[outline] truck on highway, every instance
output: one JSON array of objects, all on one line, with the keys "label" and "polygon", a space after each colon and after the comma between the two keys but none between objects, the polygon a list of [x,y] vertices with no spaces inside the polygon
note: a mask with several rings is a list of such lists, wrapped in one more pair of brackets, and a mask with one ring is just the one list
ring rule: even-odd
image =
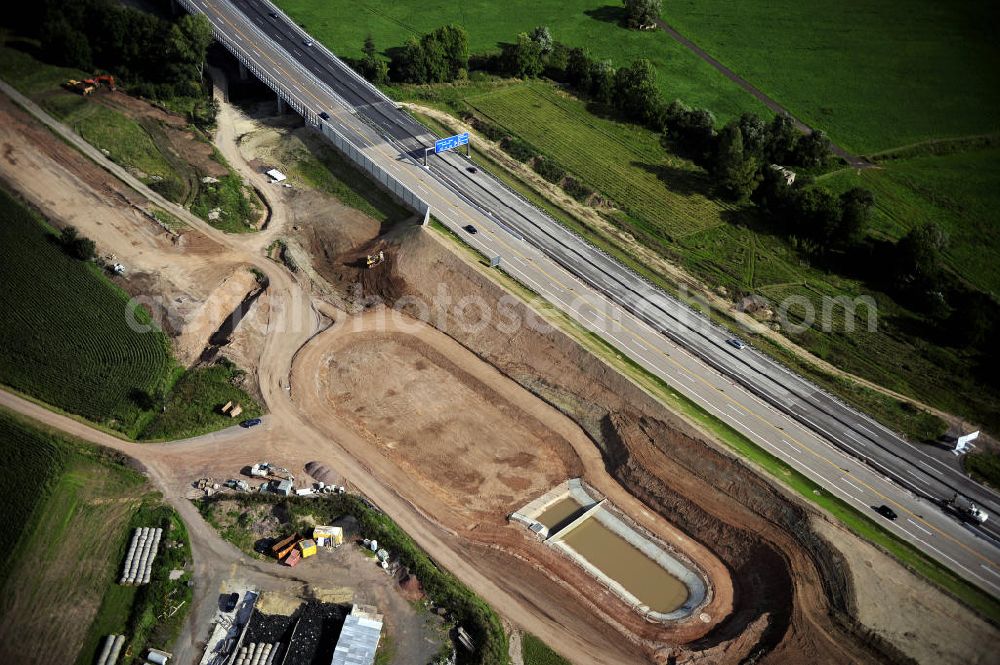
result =
[{"label": "truck on highway", "polygon": [[988,514],[967,498],[956,493],[951,499],[942,502],[943,508],[947,511],[957,516],[963,521],[978,524],[984,524],[988,519]]}]

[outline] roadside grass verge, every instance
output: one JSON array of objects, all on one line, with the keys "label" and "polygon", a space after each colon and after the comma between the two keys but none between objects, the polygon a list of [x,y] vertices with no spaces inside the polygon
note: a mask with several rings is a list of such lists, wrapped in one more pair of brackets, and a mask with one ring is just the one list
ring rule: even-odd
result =
[{"label": "roadside grass verge", "polygon": [[673,238],[723,224],[722,214],[733,207],[708,197],[712,184],[702,169],[667,152],[662,146],[659,134],[636,125],[598,117],[591,112],[583,101],[560,92],[551,84],[537,82],[519,86],[514,86],[482,96],[466,98],[466,102],[482,116],[523,139],[540,152],[595,189],[623,214],[634,233],[647,236],[654,244],[669,244]]},{"label": "roadside grass verge", "polygon": [[384,224],[391,224],[412,217],[412,213],[387,192],[376,185],[368,175],[360,171],[334,148],[310,137],[303,140],[303,147],[287,151],[282,159],[290,164],[289,174],[301,180],[311,187],[331,195],[347,206],[355,209]]},{"label": "roadside grass verge", "polygon": [[[870,518],[827,491],[780,459],[770,454],[741,433],[675,390],[665,382],[643,368],[614,346],[571,319],[535,292],[502,271],[488,271],[490,277],[539,312],[557,327],[672,410],[683,415],[711,434],[742,459],[761,469],[798,495],[835,518],[855,534],[887,552],[912,571],[926,578],[993,622],[1000,622],[1000,601],[961,578],[908,543],[900,539]],[[451,233],[442,233],[440,225],[430,224],[431,229],[454,242],[459,237]],[[479,253],[461,242],[463,250],[475,257]]]},{"label": "roadside grass verge", "polygon": [[168,621],[158,620],[165,598],[183,598],[190,593],[184,580],[168,582],[167,569],[188,567],[191,551],[177,529],[170,534],[185,542],[181,548],[162,547],[154,568],[153,583],[142,588],[117,586],[118,576],[133,526],[159,526],[157,519],[172,513],[149,488],[143,476],[127,466],[124,457],[44,429],[18,415],[0,409],[0,452],[6,464],[0,499],[5,507],[5,557],[0,585],[0,614],[6,618],[0,628],[0,659],[9,662],[47,660],[92,664],[101,639],[109,633],[126,634],[135,654],[152,638],[157,646],[168,647],[186,613],[188,602]]},{"label": "roadside grass verge", "polygon": [[[358,520],[360,534],[378,541],[380,545],[389,551],[418,578],[426,594],[436,605],[447,608],[453,621],[467,630],[476,646],[475,652],[470,655],[460,650],[458,662],[482,665],[508,665],[507,639],[499,617],[492,608],[450,573],[437,565],[406,533],[387,516],[361,497],[349,494],[314,497],[283,497],[257,493],[202,499],[196,502],[202,515],[212,515],[213,505],[220,501],[235,501],[246,509],[261,505],[278,506],[288,518],[283,530],[289,534],[294,532],[307,533],[314,523],[330,524],[348,514]],[[220,523],[219,515],[215,515],[208,520],[214,525]],[[245,544],[246,538],[236,539]]]},{"label": "roadside grass verge", "polygon": [[964,469],[976,480],[982,482],[994,488],[1000,488],[1000,454],[993,452],[974,452],[966,455],[963,459]]},{"label": "roadside grass verge", "polygon": [[[246,419],[259,417],[262,413],[262,408],[247,392],[238,386],[245,373],[226,360],[222,360],[212,365],[196,367],[186,371],[165,398],[163,411],[157,414],[138,437],[145,441],[162,441],[187,438],[232,426]],[[230,401],[243,405],[243,413],[235,419],[221,412],[221,407]]]},{"label": "roadside grass verge", "polygon": [[6,42],[0,45],[0,77],[26,96],[33,97],[59,88],[62,83],[71,79],[78,80],[90,77],[89,73],[73,68],[50,65],[31,56],[28,51],[38,49],[38,44],[23,40],[18,41],[8,38]]}]

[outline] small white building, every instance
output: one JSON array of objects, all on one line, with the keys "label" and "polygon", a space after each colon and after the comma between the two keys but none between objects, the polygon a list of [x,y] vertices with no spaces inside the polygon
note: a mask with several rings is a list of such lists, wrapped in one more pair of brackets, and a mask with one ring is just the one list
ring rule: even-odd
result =
[{"label": "small white building", "polygon": [[270,177],[274,183],[278,183],[282,182],[287,179],[286,175],[276,169],[271,169],[266,171],[266,175]]}]

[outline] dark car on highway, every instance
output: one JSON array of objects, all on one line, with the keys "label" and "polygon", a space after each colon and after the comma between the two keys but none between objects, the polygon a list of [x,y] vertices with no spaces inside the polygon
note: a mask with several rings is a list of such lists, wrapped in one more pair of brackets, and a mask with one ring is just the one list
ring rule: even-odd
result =
[{"label": "dark car on highway", "polygon": [[891,508],[884,504],[875,508],[876,512],[877,512],[886,518],[890,520],[896,520],[898,516]]},{"label": "dark car on highway", "polygon": [[247,419],[240,423],[240,426],[244,428],[250,428],[259,425],[263,421],[259,418],[253,418],[251,419]]},{"label": "dark car on highway", "polygon": [[466,168],[468,172],[474,174],[478,172],[478,168],[474,166],[470,166]]},{"label": "dark car on highway", "polygon": [[478,233],[478,231],[476,227],[470,224],[463,227],[463,229],[469,233],[470,234],[474,234]]},{"label": "dark car on highway", "polygon": [[319,117],[324,120],[325,120],[329,121],[330,117],[328,113],[324,111],[319,113]]},{"label": "dark car on highway", "polygon": [[741,350],[745,348],[746,344],[740,340],[736,338],[731,338],[726,340],[727,343],[737,349]]},{"label": "dark car on highway", "polygon": [[272,18],[276,19],[279,17],[277,13],[272,11],[273,12],[269,12],[269,16]]}]

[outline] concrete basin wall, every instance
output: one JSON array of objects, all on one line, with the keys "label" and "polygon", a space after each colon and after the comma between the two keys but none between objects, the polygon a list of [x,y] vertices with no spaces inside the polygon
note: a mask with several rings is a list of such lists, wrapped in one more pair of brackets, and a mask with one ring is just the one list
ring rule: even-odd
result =
[{"label": "concrete basin wall", "polygon": [[[702,573],[694,566],[672,551],[670,547],[636,525],[626,516],[620,513],[598,492],[584,483],[581,479],[575,478],[560,484],[511,515],[509,519],[523,524],[532,532],[573,560],[648,620],[660,622],[675,621],[686,618],[709,601],[710,590]],[[595,520],[661,567],[687,588],[687,597],[683,604],[669,612],[653,611],[615,579],[606,574],[562,539],[574,529],[588,520]],[[576,501],[584,511],[571,523],[550,534],[548,528],[536,520],[546,509],[568,497]]]}]

